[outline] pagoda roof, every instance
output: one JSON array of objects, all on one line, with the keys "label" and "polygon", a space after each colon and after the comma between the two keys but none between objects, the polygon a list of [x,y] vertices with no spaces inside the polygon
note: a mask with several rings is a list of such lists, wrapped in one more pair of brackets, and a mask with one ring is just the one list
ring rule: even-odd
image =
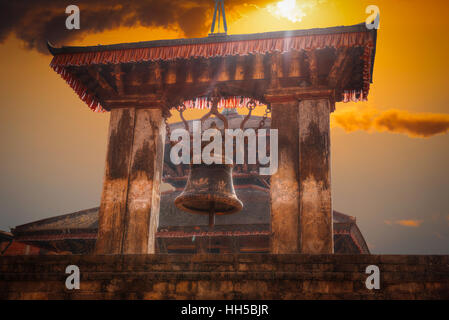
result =
[{"label": "pagoda roof", "polygon": [[376,34],[375,28],[373,31],[367,29],[365,23],[355,24],[357,25],[345,26],[339,26],[323,28],[302,29],[270,32],[247,34],[225,35],[212,36],[197,38],[186,38],[159,40],[145,41],[105,45],[87,46],[69,46],[55,47],[49,41],[47,44],[49,52],[54,55],[69,53],[95,52],[116,50],[129,49],[152,48],[160,47],[181,46],[196,44],[206,44],[230,42],[237,42],[253,40],[278,39],[283,38],[288,38],[306,36],[313,36],[337,34],[348,33],[369,33]]},{"label": "pagoda roof", "polygon": [[72,88],[92,110],[102,112],[128,105],[140,108],[151,108],[165,105],[168,109],[179,105],[180,101],[190,101],[196,98],[208,96],[212,87],[219,88],[225,100],[224,104],[227,108],[236,97],[241,96],[255,99],[263,103],[270,85],[272,59],[279,59],[286,72],[276,69],[277,77],[282,73],[282,85],[286,88],[308,86],[308,89],[329,89],[324,94],[330,95],[337,102],[366,100],[372,78],[377,37],[377,30],[369,30],[363,23],[358,25],[249,34],[208,36],[203,38],[160,40],[93,46],[65,46],[58,48],[48,44],[48,49],[54,56],[50,65]]},{"label": "pagoda roof", "polygon": [[[169,60],[179,58],[224,56],[229,55],[242,55],[258,53],[265,53],[277,51],[284,52],[291,50],[318,49],[329,47],[339,48],[343,47],[372,46],[371,59],[370,81],[372,81],[377,35],[377,29],[368,30],[364,22],[357,25],[280,31],[248,34],[224,35],[196,38],[188,38],[146,41],[105,45],[87,46],[68,46],[56,47],[47,41],[47,46],[50,54],[61,57],[52,60],[52,67],[64,65],[82,65],[102,63],[120,63],[159,60]],[[108,58],[103,55],[94,55],[91,53],[98,53],[110,51],[118,51],[123,52],[123,50],[134,50],[135,55],[130,51]],[[143,51],[136,51],[136,49],[169,48],[185,48],[180,50],[153,50],[151,54],[147,54]],[[84,54],[84,60],[78,56],[74,59],[67,59],[67,57],[77,53]],[[235,47],[225,46],[218,47],[213,44],[235,43]],[[241,46],[242,42],[257,44]],[[269,41],[276,39],[281,39],[283,42]],[[195,50],[200,44],[202,50]],[[184,50],[189,47],[194,50]],[[295,39],[303,41],[292,41]]]}]

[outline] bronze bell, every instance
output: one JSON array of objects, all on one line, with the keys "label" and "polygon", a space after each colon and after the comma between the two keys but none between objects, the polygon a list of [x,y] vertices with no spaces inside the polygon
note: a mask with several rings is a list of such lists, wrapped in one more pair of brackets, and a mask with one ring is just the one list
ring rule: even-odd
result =
[{"label": "bronze bell", "polygon": [[[183,191],[175,200],[175,206],[184,211],[195,214],[204,214],[209,215],[209,226],[213,228],[215,215],[224,215],[238,212],[243,208],[243,204],[237,197],[234,188],[232,175],[233,165],[224,163],[222,164],[191,164],[188,179],[185,187]],[[209,113],[200,120],[203,121],[213,113],[224,122],[224,128],[228,127],[226,118],[218,112],[215,104]]]},{"label": "bronze bell", "polygon": [[235,213],[239,211],[243,208],[243,204],[237,197],[235,193],[232,176],[233,165],[219,164],[192,164],[185,189],[175,200],[175,205],[181,210],[196,214],[208,214],[212,213],[218,215],[222,215]]}]

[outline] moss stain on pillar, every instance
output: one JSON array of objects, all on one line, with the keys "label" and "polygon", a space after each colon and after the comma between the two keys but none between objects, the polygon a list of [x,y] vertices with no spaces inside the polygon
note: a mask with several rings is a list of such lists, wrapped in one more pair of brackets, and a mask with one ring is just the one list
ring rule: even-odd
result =
[{"label": "moss stain on pillar", "polygon": [[128,190],[128,179],[134,128],[134,120],[135,112],[134,108],[112,109],[110,119],[108,148],[105,167],[105,174],[101,202],[99,212],[99,224],[95,252],[99,254],[115,254],[121,252],[123,232],[123,222],[126,212],[126,202]]},{"label": "moss stain on pillar", "polygon": [[299,165],[298,161],[299,151],[298,140],[299,142],[298,129],[298,101],[288,101],[290,102],[272,103],[272,118],[271,129],[278,129],[278,160],[279,166],[277,171],[271,178],[271,185],[270,189],[271,199],[271,231],[272,233],[270,243],[271,253],[299,253],[299,247]]},{"label": "moss stain on pillar", "polygon": [[154,253],[154,233],[157,227],[159,211],[159,205],[160,195],[154,190],[159,190],[159,186],[161,182],[162,160],[163,148],[165,133],[164,124],[161,110],[157,109],[138,109],[136,112],[136,118],[133,147],[130,176],[128,189],[127,212],[124,222],[125,228],[122,253],[134,254],[141,253]]},{"label": "moss stain on pillar", "polygon": [[300,153],[299,160],[300,184],[300,218],[301,252],[305,253],[320,254],[333,252],[332,208],[330,174],[330,128],[329,124],[330,102],[326,99],[319,99],[315,100],[304,100],[299,103],[299,129]]}]

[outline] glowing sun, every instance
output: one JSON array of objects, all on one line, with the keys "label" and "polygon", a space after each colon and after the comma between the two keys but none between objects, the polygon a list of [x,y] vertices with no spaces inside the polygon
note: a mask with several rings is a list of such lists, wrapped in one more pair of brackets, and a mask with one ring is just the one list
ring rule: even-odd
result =
[{"label": "glowing sun", "polygon": [[266,9],[273,15],[279,18],[286,18],[293,22],[300,22],[306,14],[305,10],[313,7],[317,4],[317,0],[302,1],[292,0],[283,0],[277,2],[273,4],[267,5]]}]

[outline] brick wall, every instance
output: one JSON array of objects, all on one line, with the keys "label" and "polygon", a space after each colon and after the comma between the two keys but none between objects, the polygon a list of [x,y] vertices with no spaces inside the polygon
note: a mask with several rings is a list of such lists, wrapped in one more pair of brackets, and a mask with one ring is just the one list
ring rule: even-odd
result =
[{"label": "brick wall", "polygon": [[[444,299],[449,299],[449,256],[379,255],[299,255],[244,254],[229,255],[116,255],[18,256],[0,257],[0,299],[7,299]],[[71,264],[78,265],[81,273],[81,290],[69,290],[65,288],[65,267]],[[365,285],[366,277],[365,270],[368,265],[377,265],[380,269],[380,290],[368,290]]]}]

